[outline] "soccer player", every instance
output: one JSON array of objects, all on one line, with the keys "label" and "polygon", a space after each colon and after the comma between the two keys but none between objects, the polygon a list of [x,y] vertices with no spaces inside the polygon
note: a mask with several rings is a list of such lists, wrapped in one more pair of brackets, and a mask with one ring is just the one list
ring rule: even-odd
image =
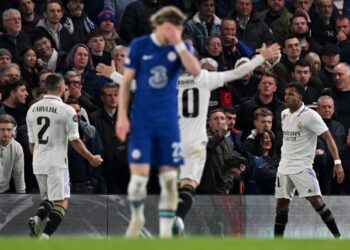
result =
[{"label": "soccer player", "polygon": [[[186,164],[181,168],[180,175],[181,180],[179,192],[180,200],[177,210],[177,218],[173,229],[173,233],[178,234],[182,234],[184,229],[183,220],[191,207],[195,190],[199,184],[204,167],[206,156],[206,144],[208,140],[206,130],[206,119],[208,111],[210,92],[215,89],[222,86],[226,82],[233,81],[239,79],[257,67],[264,62],[278,56],[280,52],[278,44],[267,48],[264,46],[259,50],[260,54],[251,61],[238,67],[237,69],[223,72],[207,72],[209,68],[217,70],[218,64],[213,59],[207,58],[201,60],[202,69],[197,77],[185,72],[180,77],[178,83],[178,99],[179,107],[181,136],[184,147]],[[101,64],[98,65],[97,70],[100,74],[113,79],[116,83],[120,83],[121,75],[115,69],[113,62],[111,67]]]},{"label": "soccer player", "polygon": [[[33,154],[33,171],[37,180],[43,201],[40,205],[34,217],[29,218],[28,223],[30,235],[47,239],[57,228],[61,222],[67,208],[70,195],[68,164],[67,160],[68,140],[74,149],[78,152],[94,166],[99,166],[103,161],[100,155],[92,155],[87,149],[79,137],[77,116],[74,109],[62,101],[61,97],[64,93],[65,89],[65,83],[61,74],[50,74],[47,78],[45,83],[48,93],[44,98],[31,106],[27,115],[27,119],[30,152]],[[48,219],[45,227],[40,237],[41,228],[41,223],[47,216]]]},{"label": "soccer player", "polygon": [[194,76],[187,73],[181,75],[178,84],[178,97],[180,121],[180,127],[185,163],[180,170],[179,202],[177,210],[177,217],[173,229],[174,234],[182,234],[184,229],[183,221],[192,206],[195,191],[199,184],[202,176],[206,158],[206,145],[208,140],[206,129],[206,122],[211,91],[224,85],[224,83],[240,79],[254,69],[267,60],[277,57],[280,52],[278,44],[275,44],[267,48],[264,45],[259,51],[261,53],[249,62],[240,66],[233,70],[222,72],[210,72],[206,69],[211,69],[216,71],[218,66],[216,62],[209,58],[205,58],[200,61],[202,68],[203,68],[198,76]]},{"label": "soccer player", "polygon": [[282,237],[288,220],[288,211],[290,202],[294,195],[296,189],[300,197],[305,197],[319,214],[335,238],[339,238],[341,236],[332,213],[322,199],[319,184],[312,166],[315,155],[317,136],[321,136],[325,141],[334,160],[334,165],[333,174],[336,175],[338,183],[342,183],[344,179],[344,172],[341,163],[336,145],[325,123],[317,112],[305,106],[302,101],[305,89],[300,83],[292,82],[286,85],[284,94],[287,107],[282,113],[282,118],[283,142],[281,158],[278,169],[275,186],[275,195],[277,202],[274,235]]},{"label": "soccer player", "polygon": [[[131,179],[128,186],[128,197],[131,208],[131,220],[126,233],[126,237],[135,237],[139,235],[145,221],[143,212],[146,195],[146,187],[150,170],[150,164],[159,167],[159,179],[161,190],[159,206],[160,228],[160,237],[170,237],[178,199],[177,184],[178,168],[183,162],[178,122],[177,99],[177,82],[182,66],[193,75],[198,75],[200,71],[199,62],[189,50],[187,45],[181,39],[181,34],[186,16],[175,7],[168,6],[161,9],[151,16],[150,20],[154,29],[153,34],[134,39],[131,44],[120,89],[120,94],[116,133],[121,141],[125,141],[130,130],[130,136],[128,142],[128,157],[130,165]],[[128,106],[131,82],[135,77],[137,84],[137,88],[131,113],[131,127],[128,116]]]}]

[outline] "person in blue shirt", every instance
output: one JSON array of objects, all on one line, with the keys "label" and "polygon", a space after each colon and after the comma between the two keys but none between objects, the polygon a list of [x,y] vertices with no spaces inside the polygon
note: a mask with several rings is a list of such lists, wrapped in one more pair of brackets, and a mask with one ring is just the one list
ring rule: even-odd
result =
[{"label": "person in blue shirt", "polygon": [[[126,233],[126,237],[135,237],[139,235],[145,222],[143,210],[146,196],[146,187],[150,170],[150,165],[159,167],[159,180],[161,188],[161,193],[159,206],[160,228],[160,237],[168,237],[172,236],[172,230],[178,199],[177,185],[178,167],[183,164],[183,159],[180,142],[178,119],[177,94],[177,82],[182,66],[193,75],[197,75],[201,72],[199,62],[191,52],[190,47],[181,40],[181,35],[186,17],[182,12],[175,7],[167,6],[155,13],[150,19],[154,32],[150,35],[137,38],[132,41],[128,57],[125,64],[125,69],[120,88],[120,96],[116,129],[116,134],[121,141],[125,141],[129,132],[128,145],[128,158],[130,165],[131,179],[128,186],[128,197],[131,209],[131,220]],[[131,82],[134,78],[137,83],[137,87],[131,112],[131,124],[128,117],[128,106]]]}]

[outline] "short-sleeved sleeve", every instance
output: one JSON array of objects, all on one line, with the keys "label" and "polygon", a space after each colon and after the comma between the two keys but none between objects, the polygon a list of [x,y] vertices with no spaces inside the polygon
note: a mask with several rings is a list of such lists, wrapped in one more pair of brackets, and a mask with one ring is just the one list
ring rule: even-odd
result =
[{"label": "short-sleeved sleeve", "polygon": [[137,42],[137,40],[131,43],[128,50],[128,54],[127,57],[125,61],[125,67],[137,70],[139,67],[139,60],[140,56],[138,54],[138,46],[140,46]]},{"label": "short-sleeved sleeve", "polygon": [[68,138],[69,141],[71,141],[79,138],[78,122],[78,118],[75,111],[72,107],[68,106],[67,105],[66,120],[66,126]]}]

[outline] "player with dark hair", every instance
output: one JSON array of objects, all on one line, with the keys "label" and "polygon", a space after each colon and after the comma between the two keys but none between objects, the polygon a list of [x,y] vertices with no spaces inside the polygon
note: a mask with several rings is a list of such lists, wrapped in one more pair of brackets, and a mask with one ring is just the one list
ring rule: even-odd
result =
[{"label": "player with dark hair", "polygon": [[344,172],[341,163],[336,145],[326,125],[318,113],[310,108],[306,107],[303,102],[303,97],[305,89],[300,83],[292,82],[285,86],[285,100],[287,107],[282,113],[283,142],[281,160],[279,164],[275,186],[275,195],[277,202],[275,224],[274,232],[275,236],[283,236],[288,219],[289,204],[293,197],[296,189],[300,197],[305,197],[319,214],[335,238],[339,238],[341,236],[332,213],[323,201],[318,181],[312,165],[315,154],[317,136],[321,136],[325,141],[334,160],[334,167],[333,172],[337,177],[337,182],[342,183],[344,179]]},{"label": "player with dark hair", "polygon": [[[68,163],[68,159],[67,154],[69,141],[73,148],[94,166],[99,166],[103,161],[100,155],[92,155],[86,147],[79,137],[78,126],[78,119],[74,109],[62,101],[61,97],[64,93],[65,89],[65,83],[62,75],[58,74],[50,74],[46,79],[45,85],[49,93],[41,100],[32,105],[27,114],[27,121],[30,151],[33,155],[33,171],[37,180],[43,201],[40,205],[34,217],[29,218],[28,223],[30,235],[47,239],[57,229],[63,218],[68,205],[68,199],[70,195]],[[45,227],[40,237],[41,228],[41,222],[46,218],[48,219]]]}]

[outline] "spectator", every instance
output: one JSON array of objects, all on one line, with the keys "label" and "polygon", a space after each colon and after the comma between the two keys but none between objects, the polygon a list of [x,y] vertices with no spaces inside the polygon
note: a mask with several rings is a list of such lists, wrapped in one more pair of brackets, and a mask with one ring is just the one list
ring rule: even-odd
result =
[{"label": "spectator", "polygon": [[298,39],[295,35],[289,35],[284,38],[282,45],[282,50],[283,54],[280,62],[273,67],[273,72],[278,78],[278,94],[281,99],[283,98],[284,92],[284,86],[289,82],[292,80],[292,74],[294,67],[295,63],[300,59],[301,55],[301,48],[300,43]]},{"label": "spectator", "polygon": [[[254,77],[253,76],[253,72],[251,71],[243,77],[241,79],[234,81],[230,84],[229,84],[232,89],[232,95],[233,103],[239,105],[240,102],[248,98],[252,97],[257,93],[259,80]],[[250,59],[245,57],[242,57],[236,61],[235,68],[236,68],[243,64],[247,63],[251,60]]]},{"label": "spectator", "polygon": [[27,109],[26,102],[28,95],[26,88],[26,81],[16,79],[12,79],[4,82],[2,94],[3,93],[2,99],[3,97],[3,104],[5,113],[9,114],[13,116],[18,126],[19,126],[25,123]]},{"label": "spectator", "polygon": [[252,155],[261,155],[260,151],[256,151],[257,149],[255,146],[255,141],[256,137],[259,133],[263,133],[267,131],[271,131],[274,117],[272,112],[268,109],[263,107],[255,110],[253,116],[254,114],[254,121],[253,119],[254,127],[251,131],[250,135],[243,141],[242,150]]},{"label": "spectator", "polygon": [[22,31],[30,35],[35,28],[38,23],[40,19],[40,16],[36,13],[35,12],[35,1],[33,0],[18,0],[19,8],[22,18]]},{"label": "spectator", "polygon": [[213,35],[208,38],[205,44],[206,56],[211,58],[215,60],[218,64],[218,71],[223,71],[228,70],[229,67],[228,62],[224,57],[222,47],[222,42],[221,37],[217,35]]},{"label": "spectator", "polygon": [[[339,186],[335,183],[333,181],[332,167],[334,163],[334,159],[333,159],[326,143],[322,137],[318,137],[318,144],[324,149],[320,150],[318,149],[321,147],[317,147],[315,160],[314,164],[314,168],[319,180],[320,186],[322,193],[327,194],[334,194],[335,190],[333,186],[337,186],[339,192]],[[317,106],[317,111],[327,126],[338,148],[344,144],[346,140],[346,132],[343,125],[339,122],[334,120],[333,117],[335,110],[334,102],[332,97],[328,96],[322,96],[318,99]]]},{"label": "spectator", "polygon": [[[305,89],[305,91],[303,99],[304,104],[307,105],[317,102],[318,99],[320,94],[319,93],[313,86],[312,81],[312,75],[309,63],[303,59],[302,59],[297,62],[296,62],[292,75],[293,79],[302,85]],[[321,89],[324,86],[320,86]]]},{"label": "spectator", "polygon": [[317,54],[313,52],[309,52],[309,53],[305,55],[304,59],[309,62],[312,72],[312,73],[316,72],[318,74],[321,69],[322,65],[321,60],[318,54]]},{"label": "spectator", "polygon": [[0,66],[6,64],[8,64],[12,62],[12,56],[10,52],[6,49],[4,48],[0,48]]},{"label": "spectator", "polygon": [[46,32],[36,31],[31,38],[31,42],[37,54],[38,59],[41,59],[43,63],[42,62],[42,67],[52,72],[60,71],[62,68],[62,64],[63,64],[66,53],[61,51],[57,51],[52,45],[52,42],[50,37]]},{"label": "spectator", "polygon": [[65,63],[65,67],[66,71],[71,70],[81,74],[82,80],[85,84],[83,86],[83,90],[91,97],[93,101],[96,105],[100,102],[99,98],[100,90],[103,84],[101,77],[96,76],[93,65],[92,58],[89,48],[84,44],[76,44],[70,51],[66,58]]},{"label": "spectator", "polygon": [[94,23],[87,15],[84,11],[85,4],[85,0],[68,0],[66,4],[67,10],[68,12],[66,16],[64,16],[61,22],[71,35],[75,42],[80,43],[87,43],[87,38],[89,33],[96,28]]},{"label": "spectator", "polygon": [[271,73],[265,72],[260,81],[258,87],[259,91],[254,97],[245,101],[238,106],[237,113],[237,121],[235,125],[236,129],[242,130],[242,140],[244,140],[251,132],[254,127],[253,121],[254,119],[254,111],[260,108],[265,107],[269,109],[273,114],[274,120],[273,118],[272,130],[276,137],[276,147],[280,148],[282,141],[281,115],[282,110],[284,110],[286,106],[277,96],[275,93],[277,89],[277,80],[275,76]]},{"label": "spectator", "polygon": [[104,150],[104,156],[105,176],[109,193],[127,194],[127,188],[130,178],[129,168],[128,167],[126,143],[122,143],[115,135],[114,129],[117,115],[118,97],[118,86],[114,84],[106,84],[102,89],[101,93],[102,107],[90,115],[91,122],[96,128],[102,140]]},{"label": "spectator", "polygon": [[223,111],[226,117],[228,129],[226,136],[228,138],[232,141],[235,150],[241,152],[242,148],[241,137],[242,133],[241,131],[234,128],[236,121],[237,117],[237,113],[236,109],[232,106],[225,106],[224,108],[223,106]]},{"label": "spectator", "polygon": [[336,8],[333,4],[333,0],[318,0],[315,4],[315,15],[311,16],[311,24],[312,36],[315,40],[319,42],[321,46],[328,44],[335,44],[337,41],[335,30],[335,21],[339,14]]},{"label": "spectator", "polygon": [[18,64],[12,63],[11,63],[3,65],[0,69],[0,87],[6,80],[15,79],[20,79],[21,77],[21,72],[19,67]]},{"label": "spectator", "polygon": [[237,25],[235,19],[225,18],[221,20],[221,25],[220,30],[222,37],[223,51],[224,57],[228,63],[229,66],[228,69],[233,69],[237,60],[242,57],[245,57],[250,58],[253,56],[254,52],[251,48],[242,41],[238,39],[236,35],[237,29]]},{"label": "spectator", "polygon": [[192,18],[185,22],[184,34],[188,35],[193,38],[194,46],[198,52],[201,57],[205,56],[205,43],[210,36],[216,35],[220,35],[220,30],[221,20],[215,14],[215,5],[214,0],[198,0],[198,11]]},{"label": "spectator", "polygon": [[241,156],[238,152],[234,151],[232,142],[226,137],[227,129],[228,129],[225,115],[221,109],[217,109],[212,111],[209,116],[208,142],[207,147],[207,156],[202,178],[200,184],[197,189],[197,192],[201,194],[230,194],[233,188],[234,180],[240,179],[241,174],[246,172],[247,160]]},{"label": "spectator", "polygon": [[13,62],[17,62],[19,58],[19,46],[26,46],[24,45],[30,46],[30,40],[29,36],[22,31],[21,16],[20,12],[15,9],[8,9],[3,12],[2,17],[4,28],[4,33],[0,37],[0,48],[4,48],[11,52]]},{"label": "spectator", "polygon": [[314,52],[319,53],[322,47],[317,41],[312,38],[311,39],[310,25],[309,23],[306,15],[301,13],[295,13],[290,20],[290,25],[289,29],[290,33],[298,38],[301,48],[301,55],[305,55],[309,52]]},{"label": "spectator", "polygon": [[339,16],[336,20],[336,27],[335,25],[336,33],[336,37],[338,41],[338,46],[342,49],[343,49],[350,46],[350,20],[348,16],[341,15],[343,16]]},{"label": "spectator", "polygon": [[267,41],[270,37],[274,37],[271,30],[266,23],[262,22],[258,17],[257,12],[253,8],[252,0],[236,0],[235,10],[229,12],[228,17],[235,19],[237,23],[237,37],[244,42],[254,50],[260,48],[263,42]]},{"label": "spectator", "polygon": [[70,86],[69,87],[69,96],[72,98],[76,99],[80,106],[84,109],[89,113],[96,111],[98,108],[94,103],[91,97],[83,90],[82,91],[83,82],[80,74],[74,71],[67,71],[64,76],[66,85]]},{"label": "spectator", "polygon": [[93,32],[89,34],[88,39],[88,44],[87,44],[90,49],[91,54],[94,67],[98,66],[97,65],[97,64],[102,63],[106,65],[110,65],[111,59],[111,54],[105,50],[105,44],[106,46],[105,40],[102,34],[98,32],[93,31]]},{"label": "spectator", "polygon": [[15,122],[12,116],[5,114],[1,114],[0,117],[0,193],[10,192],[10,185],[11,179],[13,179],[16,193],[25,193],[24,168],[24,159],[23,150],[20,144],[13,138],[14,126]]},{"label": "spectator", "polygon": [[[320,94],[321,93],[322,93],[324,89],[324,84],[321,79],[319,75],[322,65],[321,60],[319,55],[313,52],[310,52],[303,58],[309,63],[312,74],[312,78],[318,83],[317,85],[315,84],[314,86]],[[322,89],[321,87],[322,85]]]},{"label": "spectator", "polygon": [[307,22],[310,23],[311,23],[311,21],[309,13],[310,13],[313,1],[314,0],[292,0],[293,4],[289,5],[289,11],[295,14],[299,13],[305,15],[307,18]]},{"label": "spectator", "polygon": [[251,180],[253,185],[257,186],[251,186],[256,188],[255,190],[261,194],[274,194],[275,183],[277,170],[280,158],[275,152],[275,139],[274,135],[272,131],[265,131],[265,132],[257,134],[254,141],[254,150],[257,154],[253,156],[252,163],[250,164],[249,173],[247,173],[245,185],[246,189],[246,194],[248,194],[249,189],[248,180]]},{"label": "spectator", "polygon": [[127,54],[128,48],[125,46],[121,45],[117,45],[113,50],[111,55],[114,62],[115,67],[117,72],[118,72],[121,74],[123,74],[124,70],[124,62]]},{"label": "spectator", "polygon": [[334,67],[333,76],[335,88],[333,88],[333,97],[336,109],[335,110],[335,119],[344,125],[346,131],[348,131],[350,127],[350,68],[348,64],[344,63],[340,63]]},{"label": "spectator", "polygon": [[[68,147],[68,155],[69,169],[71,188],[71,193],[99,193],[101,190],[103,179],[100,175],[102,169],[94,169],[87,160],[80,155],[70,144]],[[94,126],[88,124],[81,119],[81,107],[79,103],[74,99],[68,99],[67,104],[74,108],[77,114],[78,120],[79,136],[86,146],[89,151],[94,154],[96,153],[101,154],[103,149],[101,140]],[[107,191],[103,188],[104,193]]]},{"label": "spectator", "polygon": [[273,0],[266,0],[268,9],[263,11],[258,14],[259,18],[269,26],[278,41],[281,41],[289,32],[288,27],[289,29],[290,20],[292,16],[292,15],[287,9],[285,6],[285,0],[281,0],[277,1]]},{"label": "spectator", "polygon": [[120,30],[121,32],[121,36],[126,43],[129,43],[136,37],[152,33],[152,28],[149,21],[150,17],[160,9],[162,5],[160,0],[138,0],[131,3],[126,6],[121,22]]},{"label": "spectator", "polygon": [[29,92],[29,96],[31,96],[31,92],[33,88],[37,88],[38,86],[38,73],[41,69],[41,65],[39,64],[43,64],[37,59],[36,53],[32,47],[23,47],[21,50],[19,60],[19,64],[21,71],[22,79],[26,81],[27,85],[27,91]]},{"label": "spectator", "polygon": [[45,4],[44,13],[43,11],[44,18],[39,21],[34,31],[35,32],[43,32],[47,34],[50,39],[52,47],[58,51],[62,51],[62,53],[66,53],[74,46],[75,42],[72,36],[64,26],[60,23],[63,16],[62,5],[59,0],[48,0]]},{"label": "spectator", "polygon": [[[350,167],[349,169],[350,163],[350,130],[348,130],[347,138],[346,139],[346,143],[342,145],[339,149],[339,154],[342,161],[345,167],[344,170],[346,176],[350,176]],[[350,178],[346,178],[344,181],[344,182],[340,189],[340,194],[344,194],[349,195],[350,193]]]},{"label": "spectator", "polygon": [[333,83],[333,70],[336,65],[340,62],[340,55],[337,46],[333,44],[327,44],[322,48],[321,53],[322,67],[319,74],[320,78],[323,83],[325,88],[331,88],[334,86]]},{"label": "spectator", "polygon": [[107,8],[102,9],[104,10],[100,12],[98,16],[99,32],[103,35],[105,42],[105,50],[110,53],[111,53],[115,46],[126,43],[120,38],[120,37],[116,31],[114,24],[115,22],[115,16],[111,9],[107,7]]}]

